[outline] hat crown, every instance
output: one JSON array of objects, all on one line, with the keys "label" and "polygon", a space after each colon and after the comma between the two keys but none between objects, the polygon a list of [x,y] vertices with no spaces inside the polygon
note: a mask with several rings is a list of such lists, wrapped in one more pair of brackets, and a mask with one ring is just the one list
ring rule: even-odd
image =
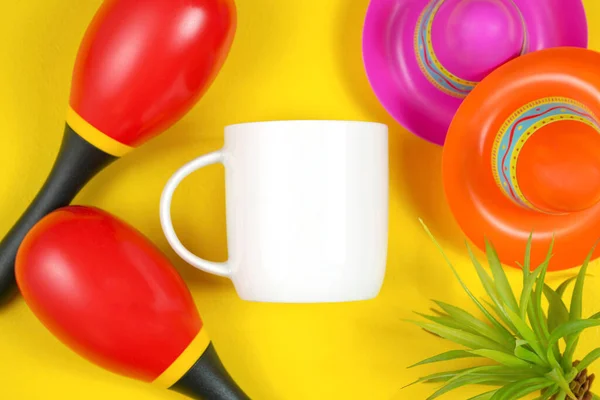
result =
[{"label": "hat crown", "polygon": [[443,0],[441,5],[433,21],[432,30],[432,45],[441,63],[452,73],[463,79],[473,81],[480,81],[494,69],[521,54],[525,37],[523,23],[518,9],[511,0]]},{"label": "hat crown", "polygon": [[463,98],[474,88],[476,84],[496,68],[524,53],[527,48],[527,36],[523,18],[519,10],[512,0],[431,0],[421,14],[416,27],[417,58],[422,70],[430,81],[439,89],[455,97]]},{"label": "hat crown", "polygon": [[522,187],[523,194],[539,209],[552,213],[565,213],[582,211],[591,207],[600,201],[600,136],[597,131],[585,124],[578,122],[568,120],[550,124],[543,128],[526,142],[521,152],[517,166],[518,179]]},{"label": "hat crown", "polygon": [[561,214],[581,211],[589,208],[600,202],[600,125],[595,115],[583,105],[571,99],[557,97],[538,100],[530,103],[518,110],[505,121],[496,138],[492,152],[492,165],[496,182],[506,196],[521,206],[536,211],[555,214]]}]

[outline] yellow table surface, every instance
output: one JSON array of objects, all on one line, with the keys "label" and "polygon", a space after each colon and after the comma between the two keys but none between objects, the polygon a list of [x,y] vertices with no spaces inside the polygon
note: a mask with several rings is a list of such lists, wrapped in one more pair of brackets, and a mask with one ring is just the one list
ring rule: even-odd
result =
[{"label": "yellow table surface", "polygon": [[[445,204],[440,177],[441,148],[410,135],[389,117],[373,95],[364,72],[361,55],[361,34],[368,0],[237,0],[239,22],[233,48],[224,68],[204,98],[187,116],[164,134],[104,170],[84,188],[74,203],[99,206],[133,224],[164,250],[187,281],[219,353],[228,370],[253,399],[307,400],[312,399],[425,399],[434,387],[421,385],[400,389],[422,374],[438,370],[442,365],[407,370],[407,366],[425,357],[450,349],[451,345],[403,321],[417,311],[426,311],[432,298],[472,307],[416,219],[422,216],[476,294],[484,294],[466,257],[463,236]],[[348,119],[384,122],[390,126],[390,218],[389,261],[385,282],[379,297],[371,301],[342,304],[287,305],[241,302],[228,280],[207,275],[182,262],[169,247],[159,226],[158,207],[161,190],[172,173],[186,161],[223,145],[223,126],[233,123],[276,119]],[[56,156],[63,131],[72,67],[81,36],[101,1],[32,0],[3,2],[0,27],[0,236],[6,233],[40,188]],[[56,340],[34,317],[20,297],[0,312],[0,400],[184,399],[180,395],[109,373],[85,361]],[[223,170],[212,166],[185,180],[174,199],[174,222],[183,242],[199,255],[218,261],[227,259]],[[587,0],[591,48],[600,48],[600,4],[595,0]],[[600,296],[593,295],[600,282],[595,262],[585,295],[585,312],[600,311]],[[580,351],[594,349],[600,330],[590,330],[581,342]],[[470,388],[450,394],[447,399],[465,399],[483,389]],[[519,272],[511,268],[509,277],[518,286]],[[550,276],[553,285],[567,274],[561,273]]]}]

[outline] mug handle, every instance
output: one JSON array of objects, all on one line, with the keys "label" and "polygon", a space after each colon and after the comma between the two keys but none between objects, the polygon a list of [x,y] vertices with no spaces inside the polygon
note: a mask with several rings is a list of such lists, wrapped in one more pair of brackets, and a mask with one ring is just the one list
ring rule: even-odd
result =
[{"label": "mug handle", "polygon": [[220,276],[226,277],[230,277],[230,267],[228,262],[214,262],[208,261],[197,256],[192,253],[182,244],[174,230],[171,215],[171,209],[172,197],[176,189],[183,179],[200,168],[213,164],[224,162],[224,155],[222,149],[199,157],[182,166],[179,170],[174,173],[165,186],[162,193],[160,201],[160,219],[163,231],[169,243],[176,253],[184,260],[193,266],[206,272]]}]

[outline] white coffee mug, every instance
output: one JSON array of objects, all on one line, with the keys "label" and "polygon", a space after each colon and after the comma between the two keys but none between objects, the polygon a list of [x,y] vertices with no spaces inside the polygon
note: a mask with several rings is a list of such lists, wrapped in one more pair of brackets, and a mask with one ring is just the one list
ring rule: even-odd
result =
[{"label": "white coffee mug", "polygon": [[[378,123],[351,121],[300,120],[244,123],[226,127],[224,148],[199,157],[180,168],[166,184],[161,198],[160,215],[162,227],[168,241],[178,255],[190,264],[206,272],[230,278],[240,298],[250,301],[300,303],[355,301],[376,298],[383,283],[386,267],[388,236],[388,127]],[[223,263],[204,260],[185,248],[174,231],[170,210],[174,191],[184,178],[200,168],[215,163],[225,165],[227,238],[229,259]]]}]

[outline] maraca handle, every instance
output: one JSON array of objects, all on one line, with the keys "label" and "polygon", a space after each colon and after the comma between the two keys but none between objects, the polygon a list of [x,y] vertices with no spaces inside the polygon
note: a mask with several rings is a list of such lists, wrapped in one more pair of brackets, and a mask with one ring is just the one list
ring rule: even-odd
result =
[{"label": "maraca handle", "polygon": [[220,360],[211,342],[198,360],[170,389],[193,399],[200,400],[251,400],[230,376]]},{"label": "maraca handle", "polygon": [[53,167],[45,183],[24,213],[0,243],[0,304],[8,301],[16,292],[15,270],[14,266],[17,253],[21,243],[27,233],[39,220],[52,211],[69,204],[82,188],[90,179],[107,165],[117,158],[103,152],[80,137],[67,123],[65,129],[61,147]]}]

